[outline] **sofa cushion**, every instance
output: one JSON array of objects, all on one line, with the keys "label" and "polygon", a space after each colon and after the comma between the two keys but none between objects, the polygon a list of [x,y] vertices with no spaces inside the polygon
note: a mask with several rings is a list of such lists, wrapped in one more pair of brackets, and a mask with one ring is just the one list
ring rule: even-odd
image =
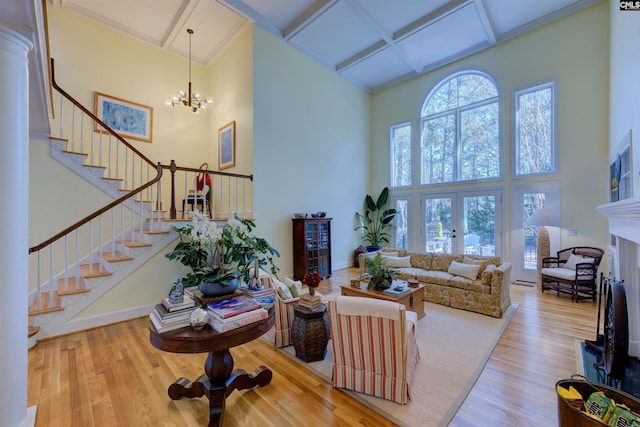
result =
[{"label": "sofa cushion", "polygon": [[478,277],[478,273],[481,265],[477,265],[460,263],[456,261],[452,261],[449,267],[448,272],[453,275],[457,276],[461,276],[466,278],[470,280],[474,280]]},{"label": "sofa cushion", "polygon": [[[430,270],[441,271],[447,272],[451,263],[456,260],[456,256],[447,254],[438,254],[433,256],[431,264]],[[462,261],[462,257],[460,257],[460,261]]]},{"label": "sofa cushion", "polygon": [[468,256],[464,256],[463,259],[463,263],[465,264],[478,265],[480,266],[478,273],[477,278],[481,277],[482,274],[488,265],[489,263],[487,260],[477,259],[472,258]]},{"label": "sofa cushion", "polygon": [[389,256],[384,253],[383,252],[382,257],[385,261],[385,266],[389,268],[411,268],[410,258],[408,255],[407,257]]},{"label": "sofa cushion", "polygon": [[399,280],[405,280],[415,278],[419,280],[419,276],[424,274],[426,270],[410,267],[412,268],[394,268],[395,278]]},{"label": "sofa cushion", "polygon": [[449,285],[453,288],[468,290],[480,293],[484,293],[487,294],[491,292],[490,284],[488,285],[479,280],[471,280],[467,278],[460,276],[453,276],[449,281]]},{"label": "sofa cushion", "polygon": [[431,270],[431,266],[433,255],[434,254],[413,253],[409,254],[410,258],[411,266],[417,268],[424,270]]},{"label": "sofa cushion", "polygon": [[454,276],[447,272],[441,271],[426,271],[422,274],[417,276],[417,279],[421,282],[430,283],[445,286],[449,286],[449,280]]}]

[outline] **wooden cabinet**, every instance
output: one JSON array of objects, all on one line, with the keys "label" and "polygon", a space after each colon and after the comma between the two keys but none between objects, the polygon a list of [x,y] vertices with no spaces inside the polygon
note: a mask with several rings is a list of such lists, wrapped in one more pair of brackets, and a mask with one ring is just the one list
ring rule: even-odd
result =
[{"label": "wooden cabinet", "polygon": [[331,267],[331,235],[330,228],[331,218],[306,218],[302,219],[293,219],[293,228],[294,280],[301,280],[308,273],[318,273],[322,279],[330,277],[332,272]]}]

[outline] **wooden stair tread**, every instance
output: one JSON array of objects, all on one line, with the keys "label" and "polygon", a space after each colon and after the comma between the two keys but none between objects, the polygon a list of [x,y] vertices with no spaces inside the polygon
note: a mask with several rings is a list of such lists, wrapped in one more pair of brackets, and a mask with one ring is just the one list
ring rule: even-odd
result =
[{"label": "wooden stair tread", "polygon": [[30,338],[35,335],[39,332],[40,328],[39,326],[33,327],[35,326],[29,326],[28,331],[28,338]]},{"label": "wooden stair tread", "polygon": [[55,312],[65,310],[61,307],[60,298],[56,292],[42,292],[40,300],[41,300],[40,307],[38,307],[38,300],[37,295],[34,301],[29,310],[29,315],[34,315]]},{"label": "wooden stair tread", "polygon": [[91,168],[96,168],[105,170],[107,169],[106,166],[97,165],[91,164],[84,164],[83,166]]},{"label": "wooden stair tread", "polygon": [[65,279],[63,278],[58,279],[58,295],[61,296],[70,295],[89,292],[85,285],[83,278],[74,276],[67,279],[68,285],[65,291]]},{"label": "wooden stair tread", "polygon": [[95,263],[93,264],[88,264],[80,265],[80,269],[81,273],[84,278],[101,277],[105,276],[109,276],[113,275],[102,266],[99,264]]},{"label": "wooden stair tread", "polygon": [[119,182],[125,181],[121,178],[104,177],[101,178],[105,180],[116,181],[121,181]]},{"label": "wooden stair tread", "polygon": [[155,235],[164,234],[168,234],[171,232],[167,230],[139,230],[139,229],[134,231],[135,233],[139,233],[142,231],[143,234]]},{"label": "wooden stair tread", "polygon": [[153,245],[150,243],[139,242],[131,241],[125,240],[127,241],[119,241],[118,243],[122,244],[127,247],[148,247]]},{"label": "wooden stair tread", "polygon": [[68,150],[63,150],[63,153],[68,154],[81,155],[85,157],[89,155],[87,153],[79,152]]},{"label": "wooden stair tread", "polygon": [[109,251],[105,252],[103,252],[103,257],[106,261],[111,262],[115,262],[130,261],[134,259],[133,257],[126,256],[121,253],[116,251],[117,252],[113,253]]}]

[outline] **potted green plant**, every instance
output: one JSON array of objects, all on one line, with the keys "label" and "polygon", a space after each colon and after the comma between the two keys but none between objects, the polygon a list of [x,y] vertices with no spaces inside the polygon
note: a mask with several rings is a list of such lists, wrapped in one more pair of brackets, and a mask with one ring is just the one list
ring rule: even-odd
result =
[{"label": "potted green plant", "polygon": [[[192,269],[182,280],[184,287],[199,285],[202,292],[206,295],[217,295],[233,292],[238,286],[238,278],[249,284],[252,266],[268,267],[271,273],[275,275],[279,269],[274,263],[274,257],[279,257],[279,252],[275,249],[263,238],[252,235],[252,231],[255,226],[253,221],[246,219],[240,220],[236,218],[228,220],[223,226],[218,226],[214,221],[210,221],[204,214],[196,210],[191,223],[187,225],[173,228],[178,234],[181,239],[172,252],[165,254],[166,258],[177,261]],[[218,286],[207,286],[214,283]],[[208,289],[217,289],[212,291]]]},{"label": "potted green plant", "polygon": [[358,225],[354,230],[363,230],[363,239],[367,244],[367,250],[372,251],[379,249],[382,243],[388,243],[391,236],[388,230],[392,225],[391,221],[395,218],[397,211],[393,208],[386,208],[388,201],[389,191],[387,186],[381,192],[375,202],[371,195],[366,195],[365,202],[365,214],[356,213],[358,220]]},{"label": "potted green plant", "polygon": [[367,287],[368,290],[384,290],[390,287],[395,277],[395,270],[392,269],[385,266],[385,259],[378,253],[375,257],[365,258],[365,266],[370,277]]}]

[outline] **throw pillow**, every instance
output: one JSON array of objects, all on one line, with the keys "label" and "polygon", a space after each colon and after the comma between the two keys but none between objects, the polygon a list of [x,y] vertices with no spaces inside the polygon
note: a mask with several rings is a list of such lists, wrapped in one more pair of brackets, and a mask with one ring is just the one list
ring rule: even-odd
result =
[{"label": "throw pillow", "polygon": [[484,260],[474,259],[464,255],[463,259],[463,263],[465,264],[478,265],[481,267],[479,269],[477,278],[481,277],[482,274],[488,265],[488,261]]},{"label": "throw pillow", "polygon": [[475,280],[477,278],[480,267],[479,265],[475,265],[460,263],[453,260],[450,265],[448,270],[449,274],[454,274],[452,275],[461,276],[467,278],[471,280]]},{"label": "throw pillow", "polygon": [[582,256],[581,255],[571,254],[567,261],[563,266],[564,268],[576,271],[576,265],[579,263],[594,263],[594,258]]},{"label": "throw pillow", "polygon": [[282,281],[286,284],[290,291],[293,298],[299,297],[302,291],[302,285],[301,281],[295,281],[292,279],[288,277],[284,277]]},{"label": "throw pillow", "polygon": [[287,285],[278,280],[274,280],[274,284],[277,286],[277,290],[276,290],[281,299],[284,300],[292,299],[293,297]]},{"label": "throw pillow", "polygon": [[388,251],[382,250],[381,252],[382,256],[398,257],[399,256],[399,252],[397,251]]},{"label": "throw pillow", "polygon": [[385,267],[392,268],[411,268],[410,260],[410,256],[402,257],[392,256],[388,256],[383,252],[382,257],[385,261]]}]

